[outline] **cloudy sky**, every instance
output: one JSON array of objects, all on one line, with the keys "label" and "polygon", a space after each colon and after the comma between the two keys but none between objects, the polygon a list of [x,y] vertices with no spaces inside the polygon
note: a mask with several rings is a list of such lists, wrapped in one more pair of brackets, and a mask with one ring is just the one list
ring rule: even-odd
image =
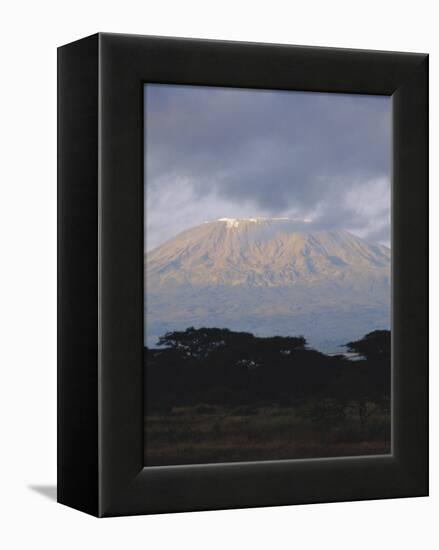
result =
[{"label": "cloudy sky", "polygon": [[262,91],[228,88],[163,85],[145,85],[145,250],[151,250],[186,228],[217,218],[262,217],[288,217],[313,220],[309,229],[345,229],[370,241],[390,245],[391,115],[391,101],[390,97],[273,91]]}]

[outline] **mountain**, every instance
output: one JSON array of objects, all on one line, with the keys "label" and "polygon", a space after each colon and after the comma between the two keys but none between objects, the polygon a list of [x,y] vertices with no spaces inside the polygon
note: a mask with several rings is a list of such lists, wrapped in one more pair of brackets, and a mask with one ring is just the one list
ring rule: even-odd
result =
[{"label": "mountain", "polygon": [[390,327],[390,250],[384,246],[370,243],[345,231],[316,231],[305,221],[286,219],[237,219],[223,218],[188,229],[145,255],[145,328],[148,346],[154,345],[160,335],[171,330],[184,329],[190,326],[213,326],[251,332],[258,336],[303,334],[312,345],[326,351],[335,351],[336,347],[375,329]]}]

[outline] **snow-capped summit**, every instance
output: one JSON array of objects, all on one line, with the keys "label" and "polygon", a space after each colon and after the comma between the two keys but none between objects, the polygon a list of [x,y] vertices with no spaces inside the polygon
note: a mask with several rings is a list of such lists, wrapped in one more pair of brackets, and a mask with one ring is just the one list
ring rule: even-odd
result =
[{"label": "snow-capped summit", "polygon": [[293,284],[299,281],[308,282],[350,277],[361,279],[367,274],[388,276],[390,264],[390,250],[383,246],[369,243],[345,231],[308,231],[307,222],[301,220],[252,218],[247,219],[223,218],[188,229],[147,254],[145,266],[149,287],[173,284],[188,284],[196,286],[222,285],[279,286]]},{"label": "snow-capped summit", "polygon": [[246,224],[253,223],[253,224],[257,223],[261,224],[265,223],[280,222],[278,221],[284,222],[309,223],[312,221],[308,219],[297,219],[285,217],[274,217],[270,218],[264,217],[238,218],[232,218],[225,217],[214,220],[207,221],[203,223],[211,223],[222,222],[226,223],[227,227],[235,228]]},{"label": "snow-capped summit", "polygon": [[221,222],[225,222],[228,227],[238,227],[243,224],[250,223],[264,223],[272,221],[288,221],[290,218],[269,218],[258,217],[254,218],[220,218],[211,222],[205,222],[208,223]]},{"label": "snow-capped summit", "polygon": [[384,246],[368,242],[346,231],[315,231],[309,221],[284,218],[221,218],[186,230],[145,255],[146,319],[148,339],[157,337],[167,330],[192,326],[215,326],[247,331],[260,335],[304,335],[313,343],[323,339],[340,344],[359,337],[377,328],[390,328],[390,250]]}]

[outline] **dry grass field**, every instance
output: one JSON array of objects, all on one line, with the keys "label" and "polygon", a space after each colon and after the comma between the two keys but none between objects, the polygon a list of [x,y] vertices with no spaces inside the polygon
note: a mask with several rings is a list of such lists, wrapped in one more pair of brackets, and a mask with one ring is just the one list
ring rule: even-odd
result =
[{"label": "dry grass field", "polygon": [[369,402],[365,418],[361,418],[355,405],[346,408],[343,417],[334,418],[328,407],[323,415],[306,403],[294,407],[264,406],[228,408],[204,404],[188,407],[177,407],[165,414],[150,414],[145,419],[145,465],[150,466],[270,460],[384,454],[390,453],[390,419],[387,410]]}]

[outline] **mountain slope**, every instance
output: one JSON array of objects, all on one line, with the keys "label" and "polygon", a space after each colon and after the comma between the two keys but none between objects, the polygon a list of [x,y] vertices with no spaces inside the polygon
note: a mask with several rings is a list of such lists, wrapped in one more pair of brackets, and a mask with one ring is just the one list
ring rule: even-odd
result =
[{"label": "mountain slope", "polygon": [[222,326],[238,330],[247,330],[259,335],[281,334],[286,335],[304,334],[313,345],[329,348],[357,337],[374,328],[390,328],[390,250],[384,246],[369,243],[345,231],[309,231],[309,223],[284,219],[221,219],[188,229],[149,253],[145,257],[146,319],[145,326],[148,344],[152,345],[163,332],[194,326]]}]

